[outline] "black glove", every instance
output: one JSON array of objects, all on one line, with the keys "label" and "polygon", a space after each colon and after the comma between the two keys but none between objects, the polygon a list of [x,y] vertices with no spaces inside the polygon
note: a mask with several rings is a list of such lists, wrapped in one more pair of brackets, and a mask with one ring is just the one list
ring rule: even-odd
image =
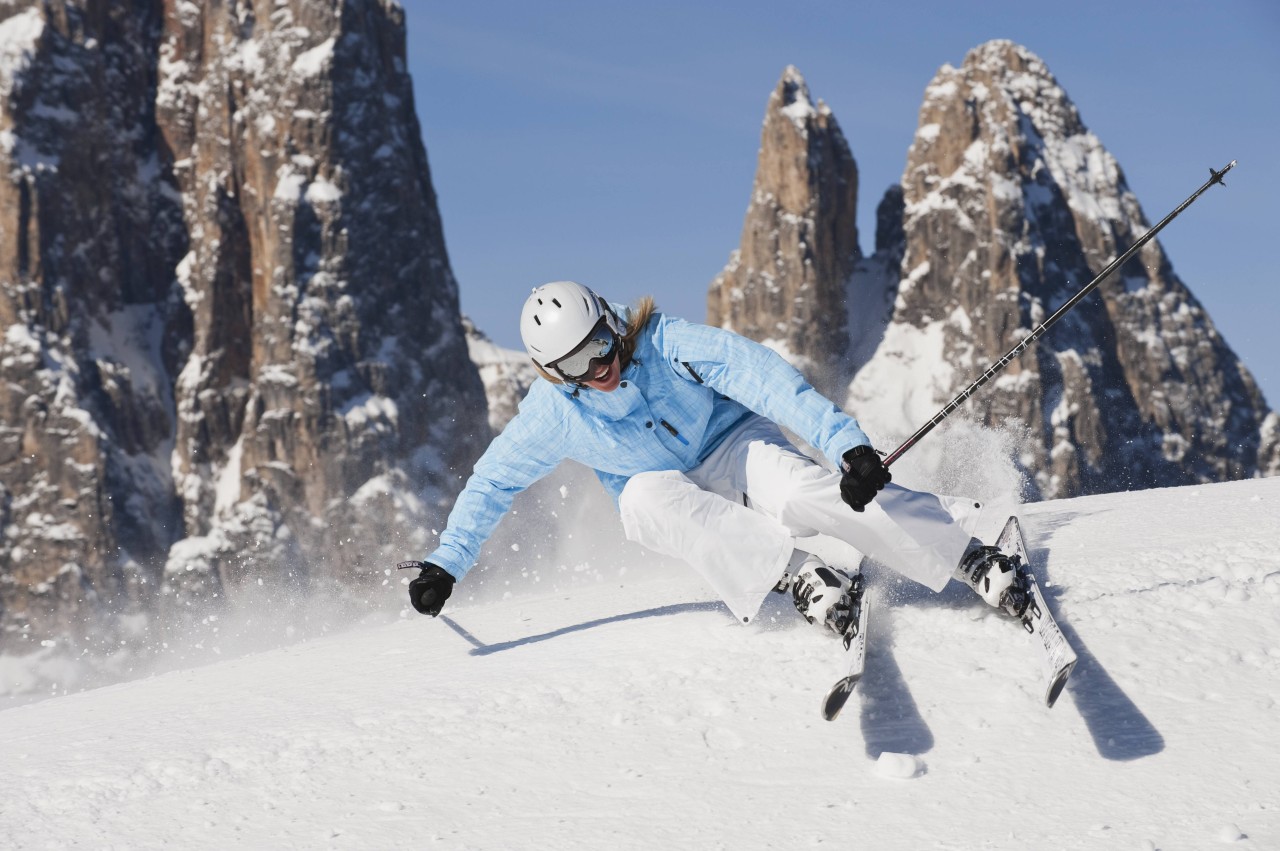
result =
[{"label": "black glove", "polygon": [[872,447],[863,445],[849,450],[843,455],[841,487],[842,498],[857,512],[862,512],[880,490],[891,481],[891,476],[878,454]]},{"label": "black glove", "polygon": [[453,576],[437,565],[418,561],[416,562],[403,562],[397,565],[398,569],[421,568],[420,574],[409,583],[409,600],[417,612],[435,617],[439,615],[445,602],[449,598],[456,580]]}]

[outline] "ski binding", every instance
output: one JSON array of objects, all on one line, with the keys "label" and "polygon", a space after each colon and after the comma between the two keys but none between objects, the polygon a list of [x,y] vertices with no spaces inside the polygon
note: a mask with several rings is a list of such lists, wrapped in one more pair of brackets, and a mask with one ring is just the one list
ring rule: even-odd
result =
[{"label": "ski binding", "polygon": [[994,546],[1011,558],[1027,596],[1025,608],[1020,617],[1021,625],[1033,638],[1039,654],[1041,670],[1045,686],[1044,699],[1046,707],[1053,708],[1077,662],[1077,655],[1065,637],[1048,608],[1042,592],[1029,566],[1026,543],[1017,517],[1010,517]]},{"label": "ski binding", "polygon": [[822,713],[825,720],[833,722],[853,693],[864,672],[865,666],[866,642],[870,603],[870,597],[866,592],[861,574],[855,578],[857,603],[855,617],[846,628],[842,641],[848,667],[846,675],[834,684],[823,700]]}]

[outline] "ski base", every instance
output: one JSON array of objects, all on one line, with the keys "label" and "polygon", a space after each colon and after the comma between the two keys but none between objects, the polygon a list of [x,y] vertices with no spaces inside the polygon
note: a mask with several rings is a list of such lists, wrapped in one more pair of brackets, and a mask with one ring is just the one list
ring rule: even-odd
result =
[{"label": "ski base", "polygon": [[1046,707],[1052,708],[1064,689],[1077,661],[1077,655],[1065,637],[1049,610],[1042,592],[1030,567],[1025,540],[1017,517],[1010,517],[996,543],[996,547],[1018,561],[1018,567],[1029,583],[1031,598],[1021,619],[1022,626],[1033,638],[1039,654],[1042,675],[1045,686],[1044,699]]},{"label": "ski base", "polygon": [[870,595],[864,590],[860,596],[856,634],[846,639],[845,655],[849,665],[847,674],[832,686],[822,702],[822,715],[825,720],[832,721],[837,717],[853,693],[864,672],[865,662],[867,630],[869,622]]}]

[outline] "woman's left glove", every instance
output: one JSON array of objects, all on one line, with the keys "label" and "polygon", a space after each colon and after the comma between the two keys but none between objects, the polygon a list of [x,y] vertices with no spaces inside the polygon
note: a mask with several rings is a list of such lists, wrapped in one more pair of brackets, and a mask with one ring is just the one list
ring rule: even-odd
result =
[{"label": "woman's left glove", "polygon": [[878,454],[872,447],[863,445],[849,450],[843,455],[841,487],[842,498],[857,512],[862,512],[884,486],[891,481],[891,476]]},{"label": "woman's left glove", "polygon": [[408,588],[410,601],[417,612],[435,617],[439,615],[445,602],[449,598],[456,580],[453,576],[439,566],[427,562],[411,561],[398,564],[397,569],[421,568],[419,576],[411,581]]}]

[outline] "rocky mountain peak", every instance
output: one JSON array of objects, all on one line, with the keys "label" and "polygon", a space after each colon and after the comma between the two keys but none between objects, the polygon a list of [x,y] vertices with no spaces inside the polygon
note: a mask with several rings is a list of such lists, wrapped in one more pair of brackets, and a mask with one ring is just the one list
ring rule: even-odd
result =
[{"label": "rocky mountain peak", "polygon": [[859,257],[856,221],[857,167],[832,111],[821,100],[815,104],[805,80],[796,67],[788,65],[767,102],[755,180],[742,231],[740,246],[711,287],[708,297],[708,319],[768,344],[803,366],[819,384],[831,384],[848,346],[845,316],[845,286]]},{"label": "rocky mountain peak", "polygon": [[36,642],[49,634],[111,646],[123,636],[132,640],[194,600],[216,604],[264,589],[333,588],[424,550],[431,517],[451,500],[463,470],[489,437],[483,388],[469,358],[405,61],[403,9],[386,0],[284,1],[264,5],[197,0],[175,3],[82,1],[7,4],[0,15],[0,295],[0,642]]},{"label": "rocky mountain peak", "polygon": [[[892,321],[877,354],[850,386],[850,405],[856,409],[905,411],[922,422],[1126,249],[1150,227],[1117,162],[1081,120],[1078,110],[1038,56],[1010,41],[991,41],[970,52],[960,67],[943,66],[927,87],[903,177],[901,274]],[[1021,455],[1042,494],[1052,496],[1234,478],[1258,473],[1266,406],[1254,382],[1175,271],[1155,239],[1004,372],[997,382],[967,404],[967,412],[990,425],[1019,421],[1027,431]],[[926,380],[910,384],[892,380],[909,361]],[[885,426],[907,434],[907,425]]]},{"label": "rocky mountain peak", "polygon": [[[709,289],[708,318],[779,350],[858,417],[882,445],[907,437],[1151,227],[1117,162],[1084,123],[1076,106],[1039,56],[1015,42],[995,39],[969,51],[960,66],[943,65],[926,88],[900,186],[890,187],[877,209],[875,255],[859,257],[854,211],[857,170],[831,110],[813,100],[800,72],[788,66],[768,102],[753,192],[738,249]],[[959,415],[1001,431],[1032,492],[1050,497],[1277,473],[1277,424],[1252,378],[1175,272],[1159,241],[1153,241],[967,404]]]},{"label": "rocky mountain peak", "polygon": [[821,99],[815,107],[807,83],[798,69],[790,64],[784,70],[778,86],[770,97],[769,110],[776,110],[791,120],[796,130],[803,138],[807,138],[809,130],[809,122],[821,116],[830,117],[830,110]]}]

